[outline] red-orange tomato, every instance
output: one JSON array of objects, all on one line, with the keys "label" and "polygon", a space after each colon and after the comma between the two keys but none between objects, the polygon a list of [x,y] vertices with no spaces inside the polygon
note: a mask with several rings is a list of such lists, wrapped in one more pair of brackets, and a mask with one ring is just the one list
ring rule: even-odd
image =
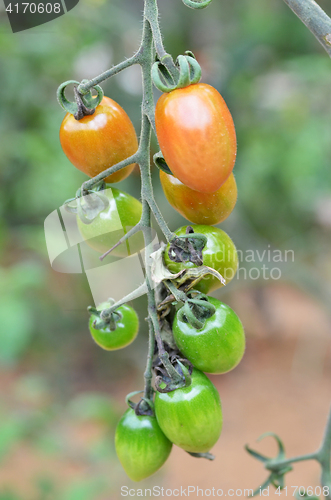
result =
[{"label": "red-orange tomato", "polygon": [[204,193],[193,190],[181,182],[179,179],[160,170],[160,180],[166,197],[172,207],[188,220],[196,224],[211,225],[215,225],[225,220],[231,213],[236,203],[237,197],[237,187],[233,172],[221,187],[215,193]]},{"label": "red-orange tomato", "polygon": [[236,157],[236,136],[232,116],[224,100],[217,90],[207,84],[199,83],[163,94],[157,102],[155,114],[157,136],[162,153],[172,173],[183,183],[194,190],[206,193],[216,192],[229,176],[233,169]]},{"label": "red-orange tomato", "polygon": [[[138,148],[138,141],[134,127],[129,117],[120,105],[108,97],[103,97],[101,103],[97,106],[93,115],[84,116],[81,120],[76,120],[72,114],[67,113],[64,118],[60,130],[60,141],[64,152],[74,166],[91,177],[95,176],[112,166],[134,154]],[[126,178],[133,171],[134,163],[107,177],[104,182],[111,183],[116,183]]]}]

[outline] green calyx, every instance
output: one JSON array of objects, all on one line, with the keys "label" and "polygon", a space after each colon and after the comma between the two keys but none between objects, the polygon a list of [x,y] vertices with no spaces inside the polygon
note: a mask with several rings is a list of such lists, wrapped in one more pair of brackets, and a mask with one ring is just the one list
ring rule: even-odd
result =
[{"label": "green calyx", "polygon": [[158,169],[162,170],[166,173],[172,175],[173,175],[163,156],[161,151],[157,152],[159,153],[154,154],[153,159],[154,163]]},{"label": "green calyx", "polygon": [[205,8],[210,4],[212,0],[200,0],[202,1],[196,0],[182,0],[184,4],[185,5],[190,8],[195,9],[201,9]]},{"label": "green calyx", "polygon": [[207,242],[207,238],[204,234],[195,233],[192,227],[188,225],[185,235],[176,236],[171,240],[169,250],[168,252],[170,260],[174,262],[186,262],[190,261],[198,266],[202,266],[203,262],[202,250],[205,246]]},{"label": "green calyx", "polygon": [[187,322],[193,327],[198,330],[203,328],[207,319],[214,315],[216,310],[214,305],[209,302],[207,296],[201,293],[201,297],[197,298],[189,298],[178,312],[178,316],[180,321]]},{"label": "green calyx", "polygon": [[[100,103],[104,95],[102,88],[100,86],[96,85],[92,88],[97,92],[97,96],[93,96],[90,88],[85,95],[79,93],[76,87],[79,83],[78,81],[70,80],[63,83],[58,87],[57,92],[57,98],[60,105],[65,111],[74,115],[76,119],[80,119],[84,116],[89,114],[93,114],[95,109]],[[75,84],[75,102],[72,102],[67,99],[65,95],[65,88],[70,84]],[[80,83],[85,83],[89,80],[84,80]]]},{"label": "green calyx", "polygon": [[122,316],[121,312],[114,310],[115,311],[110,311],[111,306],[115,303],[113,299],[109,299],[108,302],[104,303],[104,309],[100,310],[95,308],[91,306],[88,307],[88,311],[91,316],[95,317],[93,324],[93,328],[96,330],[100,330],[107,329],[110,331],[116,331],[116,321],[122,320]]},{"label": "green calyx", "polygon": [[141,416],[155,416],[154,404],[153,401],[145,397],[142,397],[138,403],[134,403],[131,399],[133,397],[144,392],[145,391],[139,390],[141,391],[135,391],[127,395],[125,399],[126,403],[130,408],[134,410],[136,415]]},{"label": "green calyx", "polygon": [[193,53],[189,51],[186,51],[185,55],[180,55],[177,57],[176,64],[177,71],[175,72],[169,70],[167,66],[168,58],[168,54],[159,61],[155,62],[152,67],[152,79],[155,86],[162,92],[170,92],[176,89],[183,88],[199,82],[201,78],[201,67],[195,58]]},{"label": "green calyx", "polygon": [[190,386],[192,381],[191,376],[193,368],[192,364],[188,360],[179,358],[179,356],[173,356],[171,360],[169,360],[169,356],[167,352],[159,355],[161,361],[164,368],[159,366],[155,368],[156,377],[155,382],[156,390],[161,393],[166,393],[171,392],[177,389]]}]

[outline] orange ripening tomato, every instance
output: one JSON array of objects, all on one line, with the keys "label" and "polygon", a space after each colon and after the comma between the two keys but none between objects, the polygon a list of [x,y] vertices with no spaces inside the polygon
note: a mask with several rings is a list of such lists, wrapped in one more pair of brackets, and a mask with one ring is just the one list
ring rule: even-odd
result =
[{"label": "orange ripening tomato", "polygon": [[[88,115],[77,121],[72,114],[66,113],[60,128],[60,140],[63,151],[74,166],[91,177],[95,176],[112,166],[134,154],[138,148],[138,141],[134,127],[129,117],[120,105],[108,97],[103,97],[101,103],[97,106],[93,115]],[[116,183],[126,178],[132,171],[135,165],[132,164],[105,178],[106,183]]]},{"label": "orange ripening tomato", "polygon": [[236,136],[232,116],[225,102],[219,92],[210,85],[198,83],[163,94],[157,102],[155,113],[156,130],[160,148],[167,164],[174,175],[183,183],[194,190],[206,193],[216,192],[229,176],[233,169],[236,157]]},{"label": "orange ripening tomato", "polygon": [[225,220],[231,213],[236,203],[237,197],[237,187],[233,172],[221,187],[215,193],[204,193],[193,190],[184,184],[175,177],[160,170],[160,181],[169,204],[188,220],[196,224],[211,225],[215,225]]}]

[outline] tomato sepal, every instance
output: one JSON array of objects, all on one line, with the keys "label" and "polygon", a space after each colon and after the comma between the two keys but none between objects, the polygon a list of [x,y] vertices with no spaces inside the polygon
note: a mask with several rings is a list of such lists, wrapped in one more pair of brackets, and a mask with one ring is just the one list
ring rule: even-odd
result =
[{"label": "tomato sepal", "polygon": [[182,322],[187,322],[191,325],[198,330],[202,329],[207,319],[211,317],[215,314],[216,309],[214,305],[209,302],[208,299],[203,298],[201,299],[196,298],[194,299],[188,299],[178,312],[178,317]]},{"label": "tomato sepal", "polygon": [[212,454],[208,452],[202,453],[196,453],[187,451],[188,454],[195,458],[204,458],[211,461],[215,460],[216,457]]},{"label": "tomato sepal", "polygon": [[198,2],[194,0],[182,0],[184,4],[185,5],[190,8],[195,9],[201,9],[205,8],[210,4],[212,0],[205,0]]},{"label": "tomato sepal", "polygon": [[[178,288],[181,287],[186,294],[190,289],[195,288],[202,279],[207,275],[213,276],[221,282],[222,286],[226,285],[226,281],[220,273],[214,269],[205,265],[199,267],[183,269],[176,273],[172,273],[164,263],[166,246],[164,243],[160,248],[151,254],[152,263],[151,272],[153,281],[157,284],[169,280]],[[161,303],[166,305],[167,298]]]},{"label": "tomato sepal", "polygon": [[161,151],[157,152],[159,153],[154,154],[153,159],[154,163],[158,169],[168,174],[173,175],[163,156]]},{"label": "tomato sepal", "polygon": [[284,489],[285,481],[285,474],[293,470],[291,465],[281,465],[278,463],[286,458],[284,446],[282,441],[275,433],[271,432],[267,432],[259,437],[257,441],[261,440],[268,436],[274,437],[278,445],[278,455],[274,458],[270,458],[263,455],[253,450],[247,445],[245,447],[246,451],[255,458],[264,463],[265,469],[269,470],[270,474],[267,479],[263,484],[263,485],[256,489],[251,496],[255,496],[263,489],[267,487],[271,484],[276,488]]},{"label": "tomato sepal", "polygon": [[135,391],[128,394],[125,399],[126,404],[132,409],[134,410],[136,415],[139,416],[150,416],[154,417],[155,416],[154,405],[153,401],[150,399],[146,397],[142,397],[137,404],[130,399],[134,397],[136,397],[135,396],[144,392],[143,390],[138,390],[140,391]]},{"label": "tomato sepal", "polygon": [[134,410],[137,405],[137,403],[133,403],[135,402],[131,401],[131,398],[135,397],[135,396],[144,392],[143,390],[137,390],[139,391],[134,391],[126,395],[125,400],[125,401],[129,408],[133,409]]},{"label": "tomato sepal", "polygon": [[[206,236],[207,240],[202,252],[202,267],[206,266],[205,268],[211,276],[206,276],[206,278],[194,284],[194,288],[205,293],[208,293],[229,283],[233,278],[238,267],[238,256],[237,251],[233,242],[225,232],[216,227],[201,225],[194,225],[193,227],[197,234]],[[193,269],[194,265],[199,275],[201,268],[199,264],[195,264],[188,260],[176,263],[175,256],[170,256],[169,252],[172,241],[180,237],[187,238],[187,230],[192,226],[184,226],[175,231],[175,237],[168,244],[163,256],[165,264],[170,272],[174,274],[179,272],[184,269]],[[209,271],[209,267],[218,273],[217,275]],[[190,239],[195,235],[189,234]]]},{"label": "tomato sepal", "polygon": [[[73,80],[68,81],[64,82],[58,87],[57,92],[57,98],[60,105],[64,110],[73,115],[75,115],[78,111],[78,106],[77,102],[72,102],[67,99],[65,95],[65,90],[67,86],[71,84],[78,85],[80,82]],[[92,88],[97,92],[97,96],[93,97],[92,94],[91,89],[84,95],[80,93],[81,98],[84,105],[89,109],[93,110],[99,105],[103,98],[104,94],[102,88],[98,85],[96,85]],[[82,80],[81,83],[85,83],[89,80]]]},{"label": "tomato sepal", "polygon": [[191,376],[193,369],[193,365],[188,360],[180,358],[178,354],[171,357],[169,361],[169,354],[166,352],[162,354],[159,354],[160,364],[154,368],[155,374],[156,374],[155,385],[157,392],[166,393],[174,391],[181,388],[189,387],[192,381]]},{"label": "tomato sepal", "polygon": [[108,307],[102,310],[89,306],[87,309],[91,316],[96,316],[92,324],[92,325],[95,330],[102,330],[107,328],[111,331],[116,331],[116,321],[122,320],[123,316],[119,310],[115,310],[110,313],[107,312],[109,307],[116,302],[112,299],[108,299],[109,302],[105,303]]},{"label": "tomato sepal", "polygon": [[163,57],[160,61],[155,62],[152,67],[152,79],[155,86],[157,88],[162,92],[166,93],[198,83],[201,78],[201,67],[191,51],[186,51],[184,55],[180,55],[177,57],[175,65],[177,69],[177,75],[170,72],[166,65],[166,61]]},{"label": "tomato sepal", "polygon": [[174,262],[191,262],[196,265],[200,267],[203,263],[202,256],[202,251],[206,244],[207,240],[206,236],[201,234],[195,233],[191,226],[187,226],[185,235],[176,236],[171,240],[168,252],[169,258]]}]

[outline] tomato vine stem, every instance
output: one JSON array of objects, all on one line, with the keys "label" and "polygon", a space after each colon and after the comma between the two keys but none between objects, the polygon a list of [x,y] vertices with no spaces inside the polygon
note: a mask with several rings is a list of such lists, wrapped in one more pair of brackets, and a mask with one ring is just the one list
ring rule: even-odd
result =
[{"label": "tomato vine stem", "polygon": [[[141,294],[141,291],[147,292],[148,306],[149,344],[146,368],[144,375],[145,383],[144,394],[145,398],[151,398],[153,393],[152,382],[152,367],[155,339],[157,343],[160,357],[169,375],[175,378],[180,377],[170,362],[168,354],[165,350],[162,342],[159,322],[157,314],[154,289],[151,274],[151,265],[150,256],[152,252],[151,214],[152,212],[166,239],[170,241],[174,236],[168,227],[155,201],[151,177],[150,152],[151,130],[155,128],[153,88],[151,69],[155,59],[155,50],[159,58],[165,58],[169,71],[177,71],[170,55],[167,54],[163,46],[158,20],[157,0],[144,0],[144,19],[142,39],[138,52],[131,58],[105,72],[101,75],[80,86],[79,91],[86,92],[92,87],[105,79],[134,64],[139,64],[142,70],[143,90],[141,129],[138,151],[130,158],[119,163],[84,183],[82,191],[90,189],[98,182],[127,165],[136,162],[139,166],[141,174],[141,199],[143,207],[141,221],[120,240],[119,244],[123,242],[134,233],[142,230],[144,236],[145,248],[146,281],[138,290],[121,300],[109,309],[109,313],[117,307],[132,298],[135,293]],[[101,257],[105,258],[109,251]]]},{"label": "tomato vine stem", "polygon": [[[322,442],[318,450],[312,453],[302,455],[290,458],[286,458],[284,452],[283,444],[277,436],[273,435],[276,439],[280,447],[280,452],[277,458],[268,458],[252,450],[246,446],[246,450],[254,457],[263,462],[266,469],[272,473],[264,485],[272,484],[276,481],[280,482],[284,475],[292,470],[292,464],[304,461],[313,460],[317,461],[321,467],[321,486],[328,488],[328,494],[323,496],[328,499],[331,500],[331,472],[330,468],[331,462],[331,405],[322,441]],[[254,494],[258,494],[259,490],[258,488]]]},{"label": "tomato vine stem", "polygon": [[317,3],[313,0],[283,0],[313,34],[321,44],[331,58],[331,19]]}]

